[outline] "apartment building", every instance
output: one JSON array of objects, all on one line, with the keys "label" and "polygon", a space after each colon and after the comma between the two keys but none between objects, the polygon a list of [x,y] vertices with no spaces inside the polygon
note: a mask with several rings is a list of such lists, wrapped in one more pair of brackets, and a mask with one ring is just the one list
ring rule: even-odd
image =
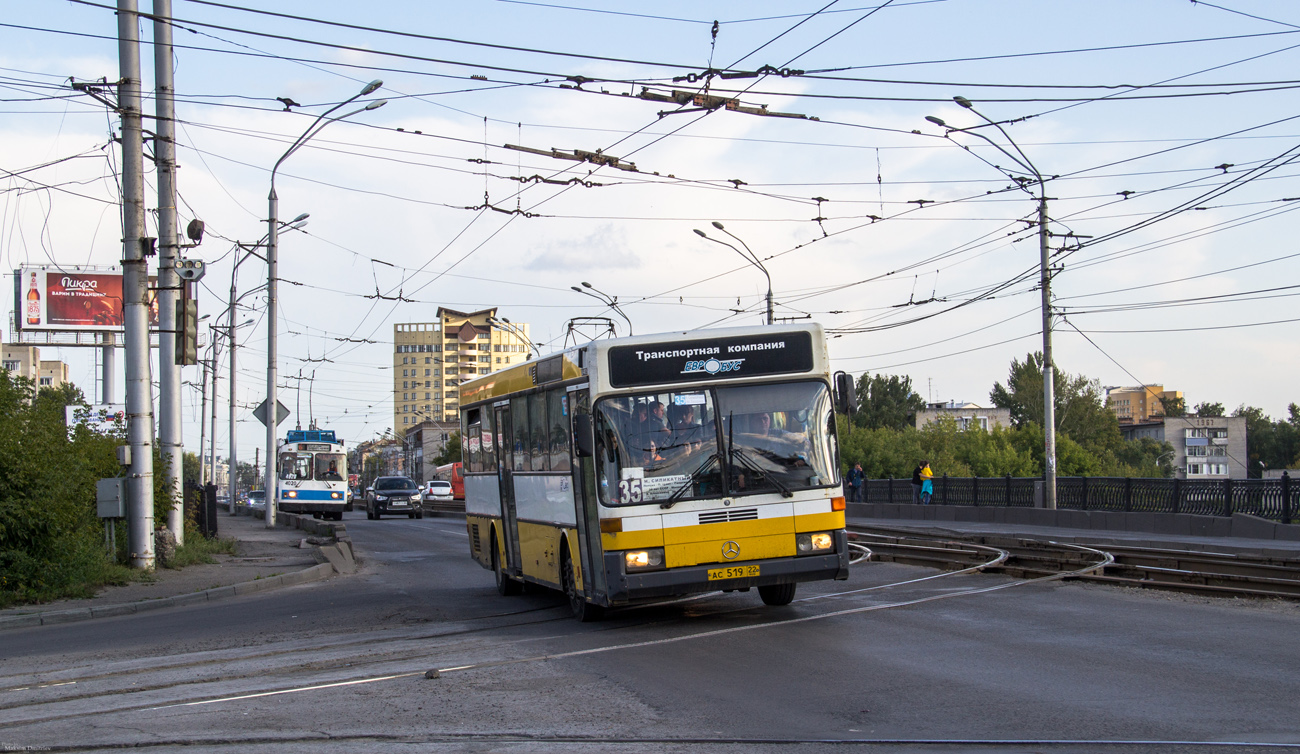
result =
[{"label": "apartment building", "polygon": [[0,350],[0,366],[20,376],[26,377],[39,387],[58,387],[69,381],[69,369],[66,363],[56,360],[41,360],[39,348],[35,346],[6,344]]},{"label": "apartment building", "polygon": [[928,403],[925,409],[918,411],[915,418],[915,426],[918,430],[942,417],[950,417],[956,421],[961,430],[973,425],[986,431],[999,426],[1010,427],[1010,410],[1006,408],[988,407],[969,402],[948,401],[944,402]]},{"label": "apartment building", "polygon": [[1162,385],[1143,385],[1142,386],[1107,388],[1106,405],[1114,413],[1121,424],[1141,423],[1159,419],[1164,416],[1164,412],[1162,400],[1180,400],[1184,397],[1180,391],[1166,391]]},{"label": "apartment building", "polygon": [[1146,437],[1160,441],[1168,441],[1173,447],[1173,456],[1167,461],[1175,468],[1178,478],[1195,479],[1243,479],[1247,477],[1247,423],[1244,417],[1189,417],[1158,417],[1148,422],[1121,424],[1120,431],[1126,440],[1135,440]]},{"label": "apartment building", "polygon": [[393,381],[393,432],[402,437],[407,430],[426,421],[459,423],[459,384],[469,378],[494,371],[530,358],[531,353],[528,323],[498,321],[496,307],[472,312],[463,312],[439,306],[436,321],[394,324]]}]

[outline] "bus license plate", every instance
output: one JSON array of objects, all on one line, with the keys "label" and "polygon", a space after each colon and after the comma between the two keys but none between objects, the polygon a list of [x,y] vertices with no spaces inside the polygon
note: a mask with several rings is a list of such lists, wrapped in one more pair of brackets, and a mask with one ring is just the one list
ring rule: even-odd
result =
[{"label": "bus license plate", "polygon": [[755,577],[760,575],[760,565],[747,565],[745,566],[740,566],[717,569],[710,569],[708,572],[708,581],[750,577]]}]

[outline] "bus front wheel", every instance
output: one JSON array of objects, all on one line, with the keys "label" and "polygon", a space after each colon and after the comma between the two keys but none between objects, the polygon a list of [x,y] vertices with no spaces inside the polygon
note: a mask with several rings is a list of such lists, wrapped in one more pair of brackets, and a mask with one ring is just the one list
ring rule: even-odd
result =
[{"label": "bus front wheel", "polygon": [[787,605],[792,601],[796,591],[797,584],[793,583],[783,584],[764,586],[758,586],[759,594],[764,604],[771,606],[782,606]]},{"label": "bus front wheel", "polygon": [[567,544],[562,543],[562,559],[561,576],[565,595],[568,599],[571,610],[575,618],[582,622],[600,621],[604,616],[604,608],[600,606],[587,601],[576,585],[576,574],[568,552]]}]

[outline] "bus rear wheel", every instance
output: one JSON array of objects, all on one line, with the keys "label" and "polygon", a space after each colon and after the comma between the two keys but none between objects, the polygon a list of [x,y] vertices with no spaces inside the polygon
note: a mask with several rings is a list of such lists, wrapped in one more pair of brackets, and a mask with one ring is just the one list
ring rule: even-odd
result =
[{"label": "bus rear wheel", "polygon": [[492,538],[491,555],[497,590],[501,596],[512,596],[520,593],[522,584],[505,574],[496,543],[495,532],[492,532]]},{"label": "bus rear wheel", "polygon": [[568,552],[567,543],[561,543],[562,553],[561,577],[565,594],[568,599],[571,610],[575,618],[582,622],[600,621],[604,616],[604,607],[587,601],[576,585],[576,574]]},{"label": "bus rear wheel", "polygon": [[793,583],[781,584],[758,587],[759,594],[764,604],[771,606],[783,606],[791,603],[796,591],[797,584]]}]

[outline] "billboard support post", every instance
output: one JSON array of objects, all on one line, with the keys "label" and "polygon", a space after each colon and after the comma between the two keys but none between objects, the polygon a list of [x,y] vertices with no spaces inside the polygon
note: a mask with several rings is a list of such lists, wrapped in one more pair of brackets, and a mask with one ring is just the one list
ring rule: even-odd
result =
[{"label": "billboard support post", "polygon": [[141,104],[141,78],[138,27],[139,20],[136,0],[118,0],[118,19],[120,83],[118,100],[121,119],[122,150],[123,294],[125,338],[126,405],[131,462],[128,475],[129,552],[132,567],[152,572],[155,565],[153,527],[153,415],[151,381],[149,314],[147,298],[148,265],[142,240],[144,228],[143,142]]},{"label": "billboard support post", "polygon": [[179,547],[184,544],[184,518],[182,501],[183,445],[181,410],[181,370],[176,355],[180,344],[177,304],[182,283],[177,273],[176,264],[178,258],[174,86],[171,15],[171,0],[153,0],[156,130],[155,148],[158,200],[159,269],[158,274],[159,332],[159,418],[158,437],[162,456],[164,482],[174,504],[167,514],[167,527]]},{"label": "billboard support post", "polygon": [[113,404],[115,397],[115,379],[116,373],[115,364],[116,334],[112,332],[104,332],[101,340],[102,348],[102,360],[101,391],[100,402],[104,404]]}]

